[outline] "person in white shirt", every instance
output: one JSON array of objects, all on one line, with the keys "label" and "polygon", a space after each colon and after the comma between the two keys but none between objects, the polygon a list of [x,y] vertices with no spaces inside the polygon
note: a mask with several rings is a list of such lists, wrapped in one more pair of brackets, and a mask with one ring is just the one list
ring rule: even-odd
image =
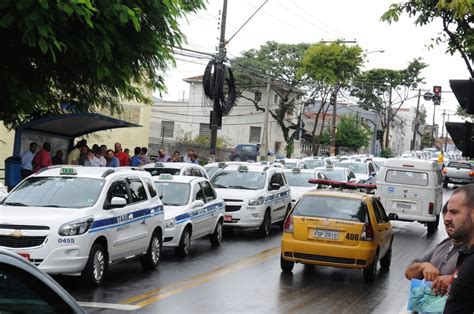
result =
[{"label": "person in white shirt", "polygon": [[[89,150],[87,153],[87,158],[84,162],[84,166],[95,167],[103,167],[101,160],[97,156],[92,150]],[[101,158],[103,158],[102,155]]]},{"label": "person in white shirt", "polygon": [[37,148],[37,143],[33,142],[31,144],[30,142],[29,150],[25,152],[21,155],[21,172],[22,178],[26,178],[27,177],[33,173],[33,167],[32,162],[36,152]]}]

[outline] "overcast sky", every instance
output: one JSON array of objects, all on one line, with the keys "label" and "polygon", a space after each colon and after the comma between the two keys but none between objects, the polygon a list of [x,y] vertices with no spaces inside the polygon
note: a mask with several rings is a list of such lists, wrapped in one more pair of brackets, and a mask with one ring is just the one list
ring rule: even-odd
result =
[{"label": "overcast sky", "polygon": [[[412,20],[405,16],[397,23],[391,24],[380,22],[380,17],[394,0],[333,0],[329,1],[313,0],[269,0],[253,18],[227,45],[227,56],[232,58],[239,55],[241,51],[258,47],[269,40],[285,43],[296,43],[303,42],[316,43],[321,40],[356,40],[358,45],[367,51],[385,50],[384,53],[370,53],[364,69],[377,68],[404,69],[412,58],[422,57],[424,62],[430,66],[421,73],[426,83],[422,88],[432,90],[433,85],[441,85],[443,90],[442,103],[436,110],[436,122],[441,123],[440,111],[445,108],[448,113],[455,113],[457,106],[457,102],[449,87],[449,79],[466,79],[470,76],[459,54],[451,55],[445,53],[445,46],[437,46],[430,51],[427,47],[442,28],[439,22],[423,27],[415,26]],[[200,51],[215,52],[219,34],[219,13],[222,8],[223,0],[209,0],[207,9],[188,16],[187,20],[181,20],[181,29],[186,36],[187,42],[184,47]],[[162,96],[167,100],[179,100],[188,97],[188,84],[183,82],[182,78],[201,75],[208,60],[177,56],[177,68],[172,67],[166,74],[168,93]],[[264,1],[260,0],[229,0],[227,15],[226,40],[229,39],[242,24]],[[421,101],[428,110],[428,121],[432,121],[432,102]],[[407,106],[416,106],[416,101],[408,102]],[[462,121],[451,116],[451,121]]]}]

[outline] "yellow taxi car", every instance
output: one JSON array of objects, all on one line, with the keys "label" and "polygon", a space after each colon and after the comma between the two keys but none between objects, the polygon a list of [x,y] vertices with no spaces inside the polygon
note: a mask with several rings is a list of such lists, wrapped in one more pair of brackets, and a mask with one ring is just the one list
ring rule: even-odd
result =
[{"label": "yellow taxi car", "polygon": [[283,272],[292,272],[295,263],[307,264],[357,269],[363,269],[364,278],[368,281],[372,281],[376,277],[379,261],[382,268],[388,269],[391,262],[393,231],[389,218],[379,200],[372,195],[365,194],[358,192],[349,192],[334,190],[314,190],[303,195],[299,201],[288,214],[284,222],[284,230],[281,245],[281,268]]}]

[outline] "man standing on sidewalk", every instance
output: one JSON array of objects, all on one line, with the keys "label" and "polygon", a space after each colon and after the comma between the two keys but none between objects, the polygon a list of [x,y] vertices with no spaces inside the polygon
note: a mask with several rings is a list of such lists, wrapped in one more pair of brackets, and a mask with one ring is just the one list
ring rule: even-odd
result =
[{"label": "man standing on sidewalk", "polygon": [[37,153],[33,159],[32,163],[33,165],[33,172],[35,173],[39,171],[41,169],[52,165],[52,161],[51,157],[49,153],[51,150],[51,144],[47,142],[46,141],[43,145],[42,149]]},{"label": "man standing on sidewalk", "polygon": [[121,144],[117,142],[114,146],[115,150],[115,157],[119,160],[120,166],[129,166],[130,164],[129,155],[124,152],[123,152]]},{"label": "man standing on sidewalk", "polygon": [[33,142],[31,144],[30,142],[29,150],[25,152],[21,155],[21,174],[23,179],[27,177],[32,174],[33,174],[33,169],[32,162],[36,152],[37,148],[37,143]]}]

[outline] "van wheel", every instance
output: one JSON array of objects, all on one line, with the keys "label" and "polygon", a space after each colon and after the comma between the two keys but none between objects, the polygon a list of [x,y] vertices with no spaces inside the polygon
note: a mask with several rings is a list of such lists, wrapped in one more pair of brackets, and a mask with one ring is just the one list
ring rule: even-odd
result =
[{"label": "van wheel", "polygon": [[160,257],[161,256],[162,240],[161,233],[156,231],[152,235],[146,254],[140,257],[140,263],[144,269],[148,270],[152,270],[156,269],[159,263]]},{"label": "van wheel", "polygon": [[259,232],[260,236],[265,237],[269,236],[271,227],[271,219],[270,212],[268,209],[265,213],[264,218],[261,225],[259,229]]},{"label": "van wheel", "polygon": [[436,221],[432,222],[428,222],[427,225],[427,233],[430,234],[434,233],[437,229],[439,224],[439,213],[436,217]]},{"label": "van wheel", "polygon": [[210,241],[212,246],[219,246],[222,240],[223,234],[223,223],[221,218],[217,223],[217,224],[213,233],[210,237]]},{"label": "van wheel", "polygon": [[176,252],[179,256],[184,257],[189,255],[191,246],[191,232],[189,227],[186,227],[181,237],[179,245],[176,249]]},{"label": "van wheel", "polygon": [[380,265],[382,269],[388,270],[390,268],[392,252],[392,247],[393,239],[390,244],[390,246],[385,255],[380,261]]},{"label": "van wheel", "polygon": [[82,279],[90,286],[98,286],[102,283],[107,272],[108,266],[108,255],[102,244],[96,243],[92,246],[87,263],[84,269],[81,274]]},{"label": "van wheel", "polygon": [[285,261],[281,255],[280,262],[282,272],[287,273],[291,273],[294,267],[294,262],[290,261]]},{"label": "van wheel", "polygon": [[365,269],[363,269],[363,274],[365,281],[370,282],[374,281],[374,280],[376,277],[378,270],[378,250],[373,261],[369,267]]}]

